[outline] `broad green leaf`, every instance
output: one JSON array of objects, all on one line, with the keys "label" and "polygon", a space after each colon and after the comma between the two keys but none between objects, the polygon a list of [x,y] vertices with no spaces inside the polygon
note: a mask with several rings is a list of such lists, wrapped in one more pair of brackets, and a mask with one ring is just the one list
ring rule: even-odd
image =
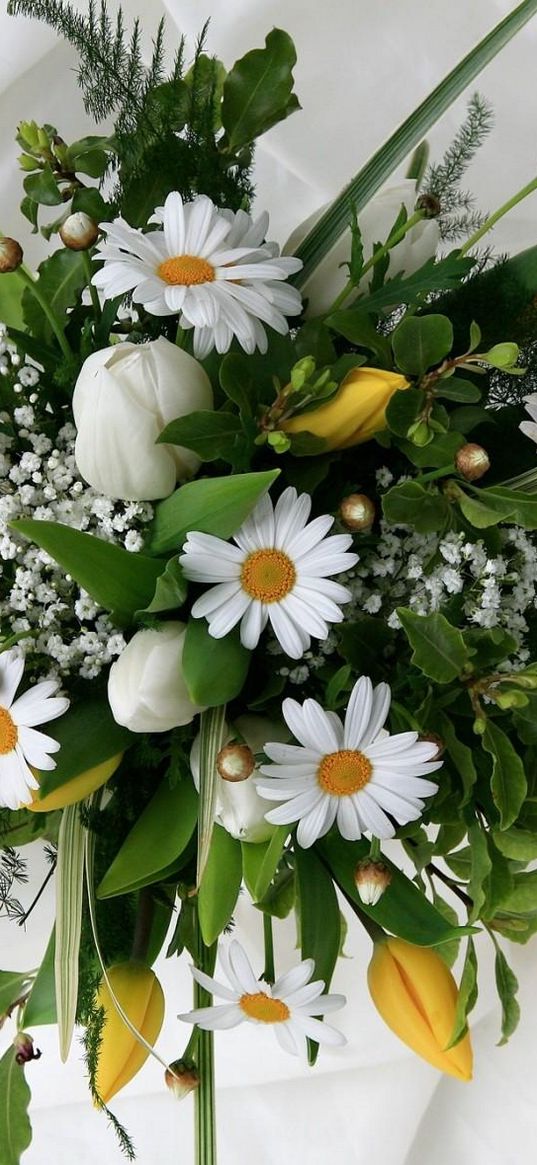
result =
[{"label": "broad green leaf", "polygon": [[419,388],[408,388],[396,391],[391,397],[386,408],[386,421],[390,430],[398,436],[406,437],[410,428],[416,421],[425,407],[426,399],[424,392]]},{"label": "broad green leaf", "polygon": [[514,490],[501,486],[494,486],[481,489],[467,485],[466,487],[484,504],[489,508],[495,510],[504,517],[509,516],[517,524],[531,530],[537,529],[537,498],[530,495],[520,490]]},{"label": "broad green leaf", "polygon": [[236,474],[228,477],[206,478],[185,484],[168,498],[158,504],[153,522],[149,547],[152,553],[159,554],[180,549],[190,531],[214,534],[224,539],[231,537],[248,516],[261,496],[266,493],[279,474],[279,469],[255,473]]},{"label": "broad green leaf", "polygon": [[445,315],[431,314],[422,317],[408,316],[401,321],[392,334],[392,346],[396,365],[405,375],[420,376],[439,363],[448,355],[453,345],[453,328],[451,322]]},{"label": "broad green leaf", "polygon": [[71,205],[71,212],[81,211],[85,213],[97,223],[106,220],[110,217],[111,209],[105,201],[99,191],[94,187],[84,187],[75,191]]},{"label": "broad green leaf", "polygon": [[44,797],[89,769],[98,765],[128,748],[135,738],[129,730],[117,724],[114,720],[107,700],[101,697],[74,705],[50,727],[50,733],[61,746],[56,758],[55,770],[40,772],[40,796]]},{"label": "broad green leaf", "polygon": [[237,405],[241,416],[251,417],[257,401],[257,395],[255,381],[247,356],[242,353],[230,352],[224,357],[220,366],[219,376],[220,384],[227,397]]},{"label": "broad green leaf", "polygon": [[500,814],[500,829],[507,829],[517,818],[527,793],[527,782],[523,763],[508,737],[496,723],[488,717],[484,734],[481,739],[483,747],[493,758],[493,768],[491,782],[492,796]]},{"label": "broad green leaf", "polygon": [[505,1044],[516,1029],[520,1018],[520,1007],[515,996],[518,990],[518,982],[501,949],[497,946],[495,962],[495,977],[498,993],[502,1006],[502,1020],[500,1046]]},{"label": "broad green leaf", "polygon": [[198,914],[203,940],[206,946],[211,946],[230,922],[240,889],[242,874],[241,844],[222,827],[215,825],[213,830],[209,853],[199,888],[198,897]]},{"label": "broad green leaf", "polygon": [[528,703],[526,707],[519,708],[514,711],[513,718],[513,723],[516,729],[518,735],[524,744],[533,745],[537,745],[537,694],[527,693],[528,699]]},{"label": "broad green leaf", "polygon": [[481,913],[482,919],[492,919],[498,911],[503,910],[506,901],[508,901],[514,885],[513,876],[509,862],[495,846],[489,834],[487,838],[488,849],[491,865],[490,872],[484,884],[486,900]]},{"label": "broad green leaf", "polygon": [[477,1002],[478,992],[477,972],[478,968],[474,942],[471,936],[468,940],[467,950],[458,992],[454,1023],[452,1033],[446,1050],[456,1045],[467,1032],[467,1018]]},{"label": "broad green leaf", "polygon": [[82,918],[85,830],[80,818],[79,805],[65,807],[62,813],[58,843],[56,874],[55,951],[54,961],[56,1005],[61,1059],[65,1062],[68,1056],[74,1031],[78,996],[79,960]]},{"label": "broad green leaf", "polygon": [[[67,324],[67,311],[76,304],[87,281],[82,253],[63,248],[55,252],[38,266],[39,290],[42,296],[47,299],[52,310],[60,322]],[[22,299],[25,322],[28,329],[36,338],[50,341],[52,337],[52,330],[46,317],[32,292],[27,287]]]},{"label": "broad green leaf", "polygon": [[500,627],[486,628],[471,627],[464,630],[463,637],[472,655],[472,664],[476,670],[489,671],[494,668],[507,657],[516,651],[517,643],[513,636]]},{"label": "broad green leaf", "polygon": [[131,830],[98,887],[97,897],[104,898],[125,894],[159,880],[159,875],[173,865],[180,857],[186,848],[195,828],[198,809],[198,796],[191,780],[183,780],[171,787],[165,778]]},{"label": "broad green leaf", "polygon": [[0,1145],[2,1153],[2,1165],[20,1165],[21,1156],[31,1143],[32,1133],[28,1113],[28,1107],[31,1094],[26,1078],[24,1066],[17,1064],[15,1057],[15,1049],[10,1045],[0,1060]]},{"label": "broad green leaf", "polygon": [[397,608],[398,615],[413,652],[411,662],[427,676],[441,684],[448,683],[456,678],[462,671],[469,658],[468,652],[461,632],[450,624],[444,616],[437,612],[427,615],[418,615],[407,608]]},{"label": "broad green leaf", "polygon": [[0,318],[10,329],[19,329],[23,327],[23,318],[21,302],[24,286],[15,273],[3,273],[0,282]]},{"label": "broad green leaf", "polygon": [[383,676],[387,667],[386,650],[392,646],[395,638],[394,634],[384,621],[365,614],[359,614],[350,622],[344,622],[338,630],[340,653],[350,666],[359,674],[368,675],[375,679],[378,675]]},{"label": "broad green leaf", "polygon": [[302,286],[318,263],[333,246],[349,224],[353,206],[358,214],[395,170],[426,135],[428,131],[486,65],[533,16],[537,11],[537,0],[524,0],[497,25],[440,83],[371,158],[334,202],[302,243],[297,253],[304,263],[304,267],[297,280],[298,285]]},{"label": "broad green leaf", "polygon": [[526,912],[532,913],[537,912],[537,870],[519,873],[514,875],[513,889],[508,899],[504,902],[503,909],[504,913],[522,914]]},{"label": "broad green leaf", "polygon": [[463,791],[463,798],[460,803],[461,807],[467,804],[471,799],[474,786],[477,780],[477,774],[473,759],[472,750],[458,738],[452,723],[448,716],[441,714],[437,719],[438,730],[444,742],[448,754],[459,777]]},{"label": "broad green leaf", "polygon": [[[410,461],[419,468],[442,468],[454,463],[455,457],[459,449],[465,442],[465,438],[459,432],[447,432],[436,435],[432,441],[424,447],[416,446],[409,441],[399,442],[401,448]],[[455,465],[452,469],[455,473]]]},{"label": "broad green leaf", "polygon": [[537,834],[527,830],[511,827],[505,830],[493,832],[493,841],[498,850],[507,858],[516,861],[527,862],[537,860]]},{"label": "broad green leaf", "polygon": [[362,904],[354,879],[354,871],[358,862],[368,856],[370,848],[369,841],[348,842],[333,833],[318,843],[320,851],[331,870],[335,880],[347,897],[381,926],[394,935],[421,946],[435,946],[473,932],[473,927],[455,927],[445,920],[440,913],[424,896],[413,882],[383,855],[383,860],[390,869],[393,879],[376,906],[370,907]]},{"label": "broad green leaf", "polygon": [[240,420],[233,412],[198,411],[177,419],[168,424],[160,434],[156,443],[174,444],[193,450],[204,462],[219,459],[232,460],[237,440],[243,437],[243,429]]},{"label": "broad green leaf", "polygon": [[162,571],[162,564],[142,554],[131,553],[119,546],[59,523],[29,519],[20,519],[10,524],[14,530],[49,553],[61,567],[103,607],[113,612],[122,619],[130,619],[135,611],[146,607],[153,597],[157,579]]},{"label": "broad green leaf", "polygon": [[392,357],[390,344],[388,338],[379,333],[367,314],[350,309],[338,311],[332,314],[327,318],[326,323],[332,330],[343,336],[353,344],[368,349],[377,355],[385,368],[390,368],[392,364]]},{"label": "broad green leaf", "polygon": [[29,198],[36,203],[48,206],[60,205],[62,202],[62,196],[50,165],[47,162],[43,168],[27,175],[23,181],[23,186]]},{"label": "broad green leaf", "polygon": [[55,953],[55,930],[53,929],[40,967],[37,974],[24,1010],[24,1025],[28,1028],[45,1024],[53,1024],[57,1022],[57,1016],[55,992],[55,975],[54,971]]},{"label": "broad green leaf", "polygon": [[[458,926],[459,920],[457,911],[450,905],[433,889],[433,904],[440,914],[445,918],[447,922],[454,926]],[[461,940],[462,939],[458,938],[442,944],[438,947],[438,954],[450,969],[458,958]]]},{"label": "broad green leaf", "polygon": [[447,378],[441,379],[435,384],[434,389],[435,397],[439,397],[453,401],[469,404],[478,402],[481,398],[481,390],[477,385],[468,380],[460,378],[456,375]]},{"label": "broad green leaf", "polygon": [[419,533],[441,532],[447,523],[450,513],[449,504],[444,496],[435,489],[428,489],[414,481],[407,481],[390,489],[383,497],[382,504],[385,518],[392,525],[410,525]]},{"label": "broad green leaf", "polygon": [[502,521],[513,516],[513,507],[508,504],[492,507],[486,504],[485,491],[482,491],[483,496],[470,496],[460,488],[457,494],[456,499],[464,516],[471,525],[478,529],[485,529],[497,525]]},{"label": "broad green leaf", "polygon": [[28,982],[29,977],[26,972],[4,971],[0,971],[0,1018],[5,1015],[8,1008],[18,999],[23,995],[25,986]]},{"label": "broad green leaf", "polygon": [[186,632],[182,660],[183,676],[192,702],[203,707],[215,707],[225,704],[238,696],[244,685],[250,664],[252,654],[241,644],[238,632],[234,631],[219,640],[210,635],[206,619],[189,619]]},{"label": "broad green leaf", "polygon": [[296,901],[296,876],[294,870],[284,865],[277,873],[266,894],[259,902],[255,903],[256,908],[268,915],[282,919],[287,917],[295,905]]},{"label": "broad green leaf", "polygon": [[[313,979],[322,979],[328,992],[341,945],[341,919],[337,895],[330,873],[315,851],[295,846],[295,865],[298,885],[297,889],[299,901],[299,928],[302,959],[312,958],[315,965]],[[319,1046],[313,1041],[309,1041],[309,1061],[314,1064]]]},{"label": "broad green leaf", "polygon": [[[486,882],[491,872],[492,864],[487,844],[487,838],[479,824],[475,823],[467,829],[470,846],[470,874],[468,884],[468,893],[472,901],[473,905],[468,921],[473,922],[479,917],[486,902]],[[451,857],[448,862],[454,868]]]},{"label": "broad green leaf", "polygon": [[243,865],[243,877],[247,888],[254,902],[260,901],[266,894],[274,876],[283,851],[286,839],[289,833],[289,826],[278,826],[269,841],[256,844],[241,841]]},{"label": "broad green leaf", "polygon": [[170,558],[162,574],[157,577],[155,591],[152,599],[145,609],[136,612],[137,618],[142,617],[146,614],[152,614],[167,611],[175,611],[183,605],[187,594],[187,583],[177,556]]},{"label": "broad green leaf", "polygon": [[234,153],[248,145],[278,122],[300,107],[297,97],[293,92],[293,77],[292,70],[296,62],[296,52],[291,38],[282,30],[275,28],[266,37],[265,48],[252,50],[235,63],[224,82],[221,115],[225,133],[224,150]]}]

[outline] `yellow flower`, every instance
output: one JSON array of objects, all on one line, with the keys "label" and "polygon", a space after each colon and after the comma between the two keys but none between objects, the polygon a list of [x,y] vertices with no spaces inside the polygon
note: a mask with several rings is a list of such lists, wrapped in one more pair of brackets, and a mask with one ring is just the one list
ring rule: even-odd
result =
[{"label": "yellow flower", "polygon": [[[124,753],[120,753],[79,774],[48,794],[41,798],[38,789],[32,791],[32,801],[24,807],[29,810],[38,813],[60,809],[83,800],[103,785],[113,774],[120,765]],[[39,772],[33,769],[34,774],[39,781]]]},{"label": "yellow flower", "polygon": [[306,431],[325,439],[329,450],[342,449],[368,441],[378,432],[386,428],[385,411],[394,391],[409,388],[409,383],[401,374],[382,369],[359,367],[351,371],[345,378],[334,396],[314,410],[294,416],[282,424],[282,429],[290,435]]},{"label": "yellow flower", "polygon": [[415,1052],[441,1071],[465,1081],[472,1079],[472,1050],[468,1033],[456,1046],[446,1050],[453,1029],[458,993],[456,982],[447,966],[433,949],[413,945],[400,938],[389,938],[376,943],[368,972],[368,984],[373,1001],[382,1018],[395,1034]]},{"label": "yellow flower", "polygon": [[[96,997],[96,1006],[104,1008],[105,1016],[95,1081],[97,1093],[105,1104],[134,1077],[143,1065],[149,1053],[142,1043],[134,1036],[123,1021],[114,1004],[108,986],[102,979]],[[115,965],[108,970],[107,974],[115,995],[133,1025],[152,1046],[155,1042],[161,1029],[164,1017],[164,996],[160,984],[152,970],[143,964],[132,961]]]}]

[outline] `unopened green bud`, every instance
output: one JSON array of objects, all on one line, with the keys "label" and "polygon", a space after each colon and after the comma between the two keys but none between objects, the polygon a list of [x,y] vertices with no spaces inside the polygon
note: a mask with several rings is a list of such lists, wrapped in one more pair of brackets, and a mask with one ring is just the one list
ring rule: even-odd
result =
[{"label": "unopened green bud", "polygon": [[311,355],[303,358],[294,365],[291,371],[290,378],[291,385],[296,392],[304,386],[304,385],[314,374],[316,367],[315,361]]},{"label": "unopened green bud", "polygon": [[18,160],[20,168],[25,171],[29,172],[34,171],[37,167],[37,163],[35,158],[28,154],[23,153],[19,156]]},{"label": "unopened green bud", "polygon": [[486,720],[483,716],[479,716],[474,720],[473,727],[473,733],[479,736],[483,736],[485,732],[487,724]]},{"label": "unopened green bud", "polygon": [[276,453],[282,454],[288,451],[291,446],[290,438],[283,431],[273,431],[268,434],[267,440]]},{"label": "unopened green bud", "polygon": [[18,128],[18,134],[21,142],[24,142],[29,149],[35,149],[38,145],[38,128],[35,121],[22,121]]},{"label": "unopened green bud", "polygon": [[45,129],[40,126],[37,130],[37,143],[41,150],[48,150],[50,147],[50,139],[49,135]]},{"label": "unopened green bud", "polygon": [[505,342],[494,345],[490,350],[482,354],[483,359],[495,367],[500,368],[506,368],[515,364],[519,357],[519,348],[517,344],[513,342]]},{"label": "unopened green bud", "polygon": [[529,703],[528,697],[522,691],[512,690],[514,691],[491,693],[498,707],[504,710],[515,708],[524,707]]},{"label": "unopened green bud", "polygon": [[407,436],[412,443],[418,447],[426,447],[434,438],[434,434],[426,421],[417,421],[408,429]]},{"label": "unopened green bud", "polygon": [[520,688],[530,691],[537,690],[537,675],[534,673],[524,671],[524,672],[517,673],[512,677],[511,682]]}]

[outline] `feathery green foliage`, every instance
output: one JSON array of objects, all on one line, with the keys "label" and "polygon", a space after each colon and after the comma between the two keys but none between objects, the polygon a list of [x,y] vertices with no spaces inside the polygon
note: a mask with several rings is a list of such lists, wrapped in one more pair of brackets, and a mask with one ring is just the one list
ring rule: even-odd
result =
[{"label": "feathery green foliage", "polygon": [[441,162],[429,165],[423,180],[423,193],[439,199],[441,210],[438,220],[442,239],[452,241],[469,236],[481,226],[486,216],[476,209],[474,195],[459,186],[468,167],[493,127],[494,120],[492,106],[476,91],[469,100],[466,117],[444,155]]}]

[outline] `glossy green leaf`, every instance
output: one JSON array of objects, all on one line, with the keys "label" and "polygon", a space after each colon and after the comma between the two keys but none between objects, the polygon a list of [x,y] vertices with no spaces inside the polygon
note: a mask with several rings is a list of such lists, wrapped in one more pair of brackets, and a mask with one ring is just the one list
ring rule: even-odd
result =
[{"label": "glossy green leaf", "polygon": [[296,904],[296,878],[295,871],[284,865],[277,873],[266,894],[259,902],[255,903],[256,908],[265,914],[281,919],[286,918]]},{"label": "glossy green leaf", "polygon": [[47,206],[54,206],[62,204],[62,196],[52,170],[51,165],[47,162],[43,168],[29,174],[23,179],[23,186],[26,193],[31,200],[39,204]]},{"label": "glossy green leaf", "polygon": [[[303,850],[298,845],[295,850],[295,863],[299,904],[299,928],[302,959],[312,958],[316,967],[311,978],[323,980],[328,992],[341,945],[341,918],[336,891],[330,872],[312,849]],[[308,1041],[310,1063],[314,1064],[319,1046],[313,1041]]]},{"label": "glossy green leaf", "polygon": [[390,368],[392,364],[392,357],[390,344],[388,338],[379,333],[370,318],[366,313],[350,309],[334,312],[326,320],[327,325],[334,331],[343,336],[353,344],[367,349],[375,354],[382,363],[383,367]]},{"label": "glossy green leaf", "polygon": [[122,619],[129,619],[136,610],[144,608],[153,598],[157,579],[162,571],[162,564],[142,554],[134,554],[119,546],[59,523],[29,519],[20,519],[11,523],[11,527],[19,534],[41,547],[103,607],[113,612]]},{"label": "glossy green leaf", "polygon": [[158,437],[158,443],[176,444],[194,451],[202,461],[211,461],[221,458],[225,460],[232,459],[237,439],[243,436],[242,424],[236,414],[228,412],[198,411],[179,418],[168,424]]},{"label": "glossy green leaf", "polygon": [[22,996],[25,986],[28,982],[28,976],[26,972],[4,971],[0,971],[0,1017],[4,1016],[7,1010],[16,1000]]},{"label": "glossy green leaf", "polygon": [[441,714],[437,721],[438,729],[446,748],[448,754],[459,777],[463,792],[463,797],[460,803],[461,807],[467,804],[471,799],[474,786],[477,780],[477,773],[473,759],[472,750],[462,741],[457,736],[452,722],[446,714]]},{"label": "glossy green leaf", "polygon": [[269,841],[256,844],[241,841],[243,866],[243,877],[247,888],[254,902],[260,901],[266,894],[274,876],[284,848],[285,842],[289,834],[289,826],[277,826]]},{"label": "glossy green leaf", "polygon": [[469,404],[478,402],[481,398],[481,391],[479,387],[471,381],[460,378],[456,375],[439,380],[434,387],[435,397],[439,397],[453,401]]},{"label": "glossy green leaf", "polygon": [[117,724],[113,717],[107,700],[101,697],[74,705],[50,727],[51,736],[60,743],[60,750],[56,757],[56,766],[54,770],[42,772],[40,778],[40,795],[44,797],[85,771],[98,765],[128,748],[135,738],[129,730]]},{"label": "glossy green leaf", "polygon": [[516,994],[518,990],[518,982],[501,949],[497,946],[495,962],[495,977],[498,993],[502,1006],[501,1038],[499,1044],[504,1045],[516,1029],[520,1018],[520,1007],[516,998]]},{"label": "glossy green leaf", "polygon": [[511,827],[503,831],[494,831],[493,836],[494,843],[497,848],[506,858],[516,861],[527,862],[537,860],[537,834],[527,830]]},{"label": "glossy green leaf", "polygon": [[[469,879],[467,889],[473,904],[469,917],[470,922],[474,922],[479,917],[486,902],[487,893],[486,886],[492,867],[492,863],[487,844],[487,838],[479,824],[475,823],[468,828],[470,867]],[[454,868],[450,858],[449,864]]]},{"label": "glossy green leaf", "polygon": [[16,1063],[14,1047],[10,1045],[0,1060],[0,1144],[2,1155],[2,1165],[20,1165],[21,1156],[31,1143],[32,1133],[28,1113],[28,1107],[31,1095],[23,1066]]},{"label": "glossy green leaf", "polygon": [[275,28],[266,37],[265,48],[252,50],[235,63],[224,82],[221,115],[225,132],[224,149],[230,152],[235,152],[248,145],[278,122],[300,107],[297,97],[293,92],[293,68],[296,62],[296,54],[293,42],[286,32]]},{"label": "glossy green leaf", "polygon": [[16,272],[2,274],[0,281],[0,319],[11,329],[19,329],[23,327],[23,318],[21,302],[24,285],[22,283]]},{"label": "glossy green leaf", "polygon": [[457,677],[462,671],[469,658],[468,651],[461,633],[457,628],[453,627],[443,615],[437,612],[427,615],[418,615],[407,608],[397,608],[398,615],[413,652],[411,662],[427,676],[440,684],[448,683]]},{"label": "glossy green leaf", "polygon": [[395,636],[393,631],[381,619],[359,612],[352,622],[344,622],[338,630],[340,653],[350,666],[359,674],[365,674],[375,679],[378,675],[383,676],[386,669],[387,651],[393,644]]},{"label": "glossy green leaf", "polygon": [[464,965],[460,981],[453,1028],[449,1042],[446,1046],[446,1050],[456,1045],[467,1032],[467,1018],[477,1002],[478,993],[477,972],[478,968],[474,942],[470,936],[468,942]]},{"label": "glossy green leaf", "polygon": [[[62,247],[38,266],[39,288],[42,296],[47,299],[54,314],[63,324],[67,323],[66,314],[78,301],[87,280],[82,254]],[[52,330],[46,317],[32,292],[27,287],[22,299],[25,322],[27,327],[34,337],[50,341],[52,337]]]},{"label": "glossy green leaf", "polygon": [[[400,442],[400,446],[406,457],[416,466],[423,469],[436,468],[442,468],[454,463],[456,455],[459,449],[465,442],[465,438],[459,432],[447,432],[436,435],[432,441],[422,448],[408,441]],[[453,464],[453,473],[456,468]]]},{"label": "glossy green leaf", "polygon": [[241,416],[251,417],[257,401],[257,395],[254,375],[250,367],[249,358],[243,353],[231,352],[224,356],[220,366],[219,375],[220,384],[227,397],[235,403],[239,409]]},{"label": "glossy green leaf", "polygon": [[419,533],[442,532],[449,518],[449,505],[445,497],[435,489],[428,489],[414,481],[407,481],[390,489],[383,497],[382,505],[385,518],[392,525],[411,525]]},{"label": "glossy green leaf", "polygon": [[531,530],[537,529],[537,498],[520,490],[514,490],[501,486],[494,486],[481,489],[468,485],[467,488],[484,504],[489,508],[498,512],[503,517],[509,517],[517,524]]},{"label": "glossy green leaf", "polygon": [[171,787],[165,778],[131,830],[98,887],[97,896],[103,898],[124,894],[159,880],[159,875],[175,863],[186,848],[195,828],[198,808],[198,797],[193,784],[190,780],[183,780]]},{"label": "glossy green leaf", "polygon": [[261,496],[266,493],[279,474],[279,469],[257,473],[247,473],[223,477],[199,479],[184,485],[168,498],[157,505],[148,549],[157,554],[180,549],[189,531],[196,531],[213,534],[225,539],[229,538],[247,518]]},{"label": "glossy green leaf", "polygon": [[453,327],[446,315],[430,314],[421,317],[408,315],[401,321],[392,334],[392,346],[396,365],[405,375],[420,376],[442,361],[451,350],[453,343]]},{"label": "glossy green leaf", "polygon": [[157,577],[154,595],[145,609],[136,612],[137,618],[142,617],[146,614],[153,614],[165,611],[177,611],[184,603],[187,593],[187,583],[177,556],[169,559],[163,572]]},{"label": "glossy green leaf", "polygon": [[537,870],[533,870],[526,872],[518,873],[514,875],[513,889],[509,897],[504,904],[503,909],[506,913],[521,914],[528,912],[532,913],[537,911]]},{"label": "glossy green leaf", "polygon": [[511,517],[513,512],[511,506],[507,503],[493,507],[487,504],[485,491],[482,491],[482,496],[469,496],[462,488],[457,495],[457,501],[464,516],[471,525],[480,530],[494,526]]},{"label": "glossy green leaf", "polygon": [[426,404],[426,397],[421,388],[407,388],[395,392],[390,399],[386,411],[386,422],[392,432],[402,437],[406,437],[410,428],[421,414]]},{"label": "glossy green leaf", "polygon": [[196,887],[200,886],[209,856],[215,821],[215,813],[217,801],[217,787],[218,783],[217,758],[223,743],[226,725],[225,704],[218,707],[209,707],[201,713],[200,719],[199,786],[199,804],[198,817]]},{"label": "glossy green leaf", "polygon": [[500,829],[507,829],[517,818],[527,793],[527,782],[523,763],[508,737],[498,725],[489,718],[486,723],[485,731],[482,740],[483,749],[493,757],[493,768],[491,782],[491,789],[494,802],[500,813]]},{"label": "glossy green leaf", "polygon": [[238,696],[244,686],[251,659],[251,653],[241,644],[238,632],[234,631],[219,640],[211,636],[205,619],[195,619],[191,618],[187,624],[182,661],[184,679],[192,702],[202,707],[215,707],[225,704]]},{"label": "glossy green leaf", "polygon": [[230,922],[238,897],[242,876],[241,844],[221,827],[215,824],[213,831],[209,854],[198,892],[198,914],[203,940],[206,946],[211,946]]},{"label": "glossy green leaf", "polygon": [[26,1028],[47,1024],[53,1024],[57,1022],[54,967],[55,957],[55,932],[53,928],[40,968],[37,974],[24,1010],[24,1024]]}]

